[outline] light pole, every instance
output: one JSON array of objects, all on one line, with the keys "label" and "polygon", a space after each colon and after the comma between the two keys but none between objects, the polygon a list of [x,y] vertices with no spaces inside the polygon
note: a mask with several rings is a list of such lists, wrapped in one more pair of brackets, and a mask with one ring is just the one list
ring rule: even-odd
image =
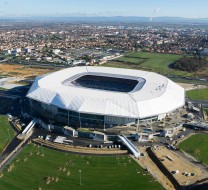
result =
[{"label": "light pole", "polygon": [[79,170],[80,176],[80,187],[82,185],[81,180],[81,172],[83,171]]},{"label": "light pole", "polygon": [[43,158],[44,157],[43,146],[43,144],[41,144],[42,154]]},{"label": "light pole", "polygon": [[119,156],[116,158],[118,162],[118,166],[119,164]]}]

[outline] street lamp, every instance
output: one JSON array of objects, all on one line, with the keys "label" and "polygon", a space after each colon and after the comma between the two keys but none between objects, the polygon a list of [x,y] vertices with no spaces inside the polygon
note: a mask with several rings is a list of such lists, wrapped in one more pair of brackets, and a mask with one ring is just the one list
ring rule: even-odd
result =
[{"label": "street lamp", "polygon": [[117,157],[118,163],[119,166],[119,157]]},{"label": "street lamp", "polygon": [[41,144],[42,155],[44,158],[43,146],[43,144]]},{"label": "street lamp", "polygon": [[81,182],[81,172],[83,171],[79,170],[80,176],[80,187],[82,185]]}]

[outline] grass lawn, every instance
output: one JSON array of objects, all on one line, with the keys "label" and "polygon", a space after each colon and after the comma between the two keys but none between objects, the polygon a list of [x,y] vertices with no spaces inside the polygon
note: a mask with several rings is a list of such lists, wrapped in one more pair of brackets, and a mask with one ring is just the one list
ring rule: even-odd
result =
[{"label": "grass lawn", "polygon": [[164,75],[168,75],[187,76],[193,76],[193,73],[190,73],[182,71],[175,70],[169,67],[169,65],[182,57],[181,55],[167,54],[158,53],[140,52],[129,52],[131,53],[126,53],[124,56],[109,62],[108,62],[102,65],[105,66],[113,67],[126,68],[133,69],[148,70],[153,71]]},{"label": "grass lawn", "polygon": [[0,154],[4,148],[16,134],[16,133],[10,125],[8,121],[8,120],[7,116],[1,115],[0,116]]},{"label": "grass lawn", "polygon": [[140,65],[143,67],[144,67],[156,69],[167,69],[168,65],[174,62],[182,57],[181,55],[167,54],[158,53],[140,52],[132,52],[134,53],[129,53],[125,55],[125,56],[137,58],[142,59],[146,59],[146,61]]},{"label": "grass lawn", "polygon": [[146,59],[138,58],[140,59],[132,57],[127,57],[123,56],[125,57],[121,57],[115,60],[118,61],[129,63],[136,64],[140,64],[146,61]]},{"label": "grass lawn", "polygon": [[[14,165],[12,171],[8,172],[6,168],[3,173],[4,175],[0,180],[0,184],[1,190],[34,190],[38,190],[39,186],[43,190],[67,190],[69,189],[74,190],[78,189],[89,190],[107,190],[105,189],[114,190],[112,189],[121,190],[130,190],[134,189],[149,190],[154,190],[164,189],[157,181],[150,182],[152,179],[151,175],[147,175],[143,176],[142,172],[143,170],[136,162],[127,156],[91,156],[85,155],[85,156],[59,152],[50,149],[34,146],[34,144],[29,144],[11,164]],[[81,187],[80,184],[80,169],[81,171]],[[57,182],[51,178],[58,179],[58,182]],[[44,152],[44,157],[40,156]],[[46,184],[47,180],[51,183]],[[137,173],[138,169],[141,173]],[[38,151],[40,154],[36,155]]]},{"label": "grass lawn", "polygon": [[190,99],[201,100],[208,100],[208,88],[204,88],[204,89],[191,90],[186,92],[186,96],[190,98]]},{"label": "grass lawn", "polygon": [[128,62],[119,62],[115,60],[109,62],[107,62],[104,64],[103,64],[99,66],[112,67],[120,68],[133,69],[141,69],[138,64],[133,63],[135,64],[133,64]]},{"label": "grass lawn", "polygon": [[205,162],[203,163],[208,164],[208,151],[207,147],[208,141],[208,134],[198,134],[191,136],[191,137],[179,144],[179,148],[185,151],[196,158],[200,161]]}]

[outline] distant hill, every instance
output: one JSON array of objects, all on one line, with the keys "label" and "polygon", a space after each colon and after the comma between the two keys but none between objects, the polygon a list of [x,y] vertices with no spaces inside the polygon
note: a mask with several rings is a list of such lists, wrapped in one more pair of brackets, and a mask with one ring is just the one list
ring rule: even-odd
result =
[{"label": "distant hill", "polygon": [[174,24],[179,23],[177,24],[184,23],[190,24],[194,23],[203,24],[208,24],[208,18],[192,18],[172,17],[155,17],[151,19],[148,17],[127,16],[115,16],[111,17],[99,16],[77,16],[53,17],[43,17],[39,16],[41,17],[16,17],[0,17],[0,21],[9,22],[29,21],[42,21],[55,22],[53,21],[60,22],[79,22],[90,23],[103,22],[126,23],[172,23]]}]

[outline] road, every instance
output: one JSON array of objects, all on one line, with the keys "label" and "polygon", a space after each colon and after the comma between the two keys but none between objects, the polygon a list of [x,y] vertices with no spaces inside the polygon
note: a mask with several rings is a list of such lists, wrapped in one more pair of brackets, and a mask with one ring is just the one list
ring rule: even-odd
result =
[{"label": "road", "polygon": [[3,60],[0,60],[0,63],[3,63],[8,61],[12,58],[7,58]]},{"label": "road", "polygon": [[204,107],[208,107],[208,101],[197,100],[193,100],[189,99],[187,100],[191,102],[194,104],[202,104]]},{"label": "road", "polygon": [[19,145],[21,141],[19,140],[15,137],[14,137],[5,150],[4,150],[0,156],[0,162],[2,162],[4,158],[8,155]]},{"label": "road", "polygon": [[10,142],[6,148],[2,153],[0,156],[0,163],[2,163],[4,159],[16,149],[17,150],[3,165],[0,169],[1,173],[5,167],[16,157],[23,148],[25,146],[26,146],[29,139],[22,144],[18,150],[17,148],[21,143],[23,141],[18,140],[15,136],[11,142]]}]

